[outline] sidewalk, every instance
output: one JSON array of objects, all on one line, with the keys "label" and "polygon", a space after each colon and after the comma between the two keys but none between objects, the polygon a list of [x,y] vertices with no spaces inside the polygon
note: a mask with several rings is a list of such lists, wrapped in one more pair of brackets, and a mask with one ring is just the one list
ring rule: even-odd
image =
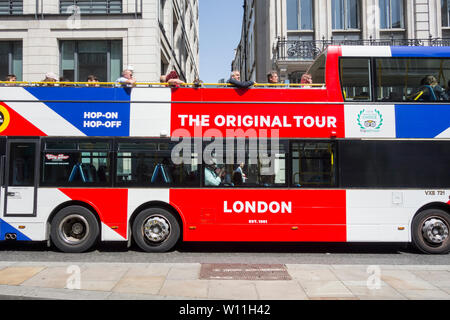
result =
[{"label": "sidewalk", "polygon": [[277,265],[215,265],[188,263],[179,264],[98,263],[30,263],[0,262],[0,298],[41,298],[45,299],[90,300],[128,299],[153,300],[165,299],[176,300],[180,299],[187,300],[319,300],[323,299],[356,300],[376,299],[403,300],[417,299],[450,300],[450,266],[408,266],[326,265],[301,265],[297,264]]}]

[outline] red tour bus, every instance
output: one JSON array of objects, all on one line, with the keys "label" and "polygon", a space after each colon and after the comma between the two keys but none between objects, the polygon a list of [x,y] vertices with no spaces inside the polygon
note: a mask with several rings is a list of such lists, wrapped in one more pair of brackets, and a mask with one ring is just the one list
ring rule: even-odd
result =
[{"label": "red tour bus", "polygon": [[0,153],[1,159],[0,240],[48,241],[64,252],[84,252],[98,241],[134,241],[146,252],[170,251],[179,241],[300,242],[411,242],[425,253],[447,253],[450,249],[450,108],[447,94],[428,81],[431,76],[445,88],[444,79],[450,79],[450,48],[331,46],[319,57],[310,69],[314,84],[308,86],[240,89],[225,87],[221,88],[113,87],[45,87],[20,85],[0,87]]}]

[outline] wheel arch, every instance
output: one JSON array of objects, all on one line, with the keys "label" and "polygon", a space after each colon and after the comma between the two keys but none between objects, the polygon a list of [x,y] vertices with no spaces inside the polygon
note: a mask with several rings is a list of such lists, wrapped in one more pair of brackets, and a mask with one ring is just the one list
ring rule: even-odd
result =
[{"label": "wheel arch", "polygon": [[97,211],[94,207],[87,203],[82,201],[72,200],[64,202],[63,202],[53,209],[49,216],[47,220],[47,229],[46,231],[47,239],[50,239],[50,235],[51,225],[54,218],[58,212],[67,207],[72,206],[80,206],[90,210],[96,219],[99,226],[99,238],[101,239],[102,228],[101,225],[101,220]]},{"label": "wheel arch", "polygon": [[150,201],[142,204],[134,210],[129,219],[128,224],[128,225],[130,229],[138,215],[138,214],[144,210],[157,207],[165,209],[172,213],[177,220],[180,226],[180,239],[183,239],[183,226],[185,225],[185,221],[184,217],[179,210],[172,205],[166,202],[162,201]]},{"label": "wheel arch", "polygon": [[410,222],[410,225],[412,225],[412,222],[417,215],[418,214],[423,211],[429,209],[440,209],[447,212],[449,215],[450,213],[450,204],[442,202],[432,202],[424,205],[416,211],[412,218]]}]

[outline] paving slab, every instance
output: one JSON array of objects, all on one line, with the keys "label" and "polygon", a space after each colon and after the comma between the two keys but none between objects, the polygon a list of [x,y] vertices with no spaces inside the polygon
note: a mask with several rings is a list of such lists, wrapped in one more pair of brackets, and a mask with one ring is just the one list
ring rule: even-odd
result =
[{"label": "paving slab", "polygon": [[441,290],[410,290],[412,289],[406,290],[401,290],[400,288],[399,292],[407,298],[409,299],[416,300],[450,300],[450,295],[447,293]]},{"label": "paving slab", "polygon": [[321,269],[298,268],[294,269],[290,268],[292,269],[288,269],[288,271],[292,278],[297,280],[304,281],[340,281],[337,277],[334,272],[329,269],[319,268]]},{"label": "paving slab", "polygon": [[309,298],[350,298],[355,297],[349,289],[340,281],[298,281],[306,293]]},{"label": "paving slab", "polygon": [[0,285],[19,285],[28,279],[32,277],[46,268],[44,267],[6,267],[0,271]]},{"label": "paving slab", "polygon": [[67,284],[70,279],[71,273],[68,273],[68,266],[61,267],[57,266],[58,267],[49,267],[45,268],[37,274],[31,277],[22,283],[22,286],[33,287],[47,288],[62,289],[66,288]]},{"label": "paving slab", "polygon": [[298,281],[259,281],[255,283],[257,293],[259,298],[263,300],[308,300],[308,297],[303,289],[299,284]]},{"label": "paving slab", "polygon": [[162,276],[150,276],[136,275],[132,273],[131,274],[127,274],[110,290],[114,293],[140,294],[157,295],[162,287],[164,283],[166,278]]},{"label": "paving slab", "polygon": [[208,298],[211,299],[241,300],[256,300],[259,298],[257,292],[255,282],[251,281],[239,280],[209,280],[209,285]]},{"label": "paving slab", "polygon": [[200,272],[201,268],[201,264],[185,264],[181,265],[173,266],[169,271],[167,275],[167,279],[172,280],[195,280],[199,279]]},{"label": "paving slab", "polygon": [[400,290],[436,290],[437,288],[427,281],[424,280],[410,271],[405,270],[399,271],[401,270],[383,270],[381,273],[381,280],[385,282],[395,289]]},{"label": "paving slab", "polygon": [[166,296],[177,296],[191,298],[206,299],[208,296],[208,280],[166,280],[163,285],[159,292],[159,295]]},{"label": "paving slab", "polygon": [[399,292],[393,288],[387,285],[386,284],[377,288],[370,288],[367,286],[352,285],[346,282],[343,282],[346,286],[352,293],[356,297],[361,300],[406,300],[408,299]]}]

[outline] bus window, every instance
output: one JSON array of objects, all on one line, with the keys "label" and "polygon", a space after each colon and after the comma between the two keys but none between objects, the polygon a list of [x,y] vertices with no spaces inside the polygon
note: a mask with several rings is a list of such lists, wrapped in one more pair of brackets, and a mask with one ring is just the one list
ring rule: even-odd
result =
[{"label": "bus window", "polygon": [[[375,58],[376,84],[376,95],[378,101],[388,101],[399,102],[403,101],[414,102],[429,102],[449,100],[444,91],[450,76],[450,59],[428,58]],[[431,77],[436,79],[437,87],[426,79]]]},{"label": "bus window", "polygon": [[341,84],[343,92],[344,101],[371,101],[372,99],[371,81],[370,70],[370,59],[366,58],[340,58],[340,68]]},{"label": "bus window", "polygon": [[108,186],[110,182],[110,162],[109,152],[111,145],[109,142],[63,141],[49,141],[45,143],[45,148],[42,154],[42,164],[41,185],[46,186],[64,187],[65,186]]},{"label": "bus window", "polygon": [[173,163],[171,152],[173,145],[168,142],[156,142],[137,141],[133,142],[122,142],[118,143],[116,178],[116,183],[122,186],[162,187],[195,187],[199,185],[198,164],[198,154],[193,152],[187,157],[190,161],[179,164]]},{"label": "bus window", "polygon": [[295,187],[317,188],[334,186],[336,182],[335,175],[335,157],[334,144],[325,142],[294,142],[291,147],[292,159],[292,182]]},{"label": "bus window", "polygon": [[283,141],[276,144],[268,140],[254,140],[236,139],[233,141],[221,142],[223,147],[224,152],[216,152],[221,143],[216,143],[216,147],[214,150],[206,145],[204,155],[211,151],[212,164],[205,164],[204,173],[204,183],[205,187],[250,187],[254,188],[275,187],[282,187],[287,185],[286,178],[286,149]]}]

